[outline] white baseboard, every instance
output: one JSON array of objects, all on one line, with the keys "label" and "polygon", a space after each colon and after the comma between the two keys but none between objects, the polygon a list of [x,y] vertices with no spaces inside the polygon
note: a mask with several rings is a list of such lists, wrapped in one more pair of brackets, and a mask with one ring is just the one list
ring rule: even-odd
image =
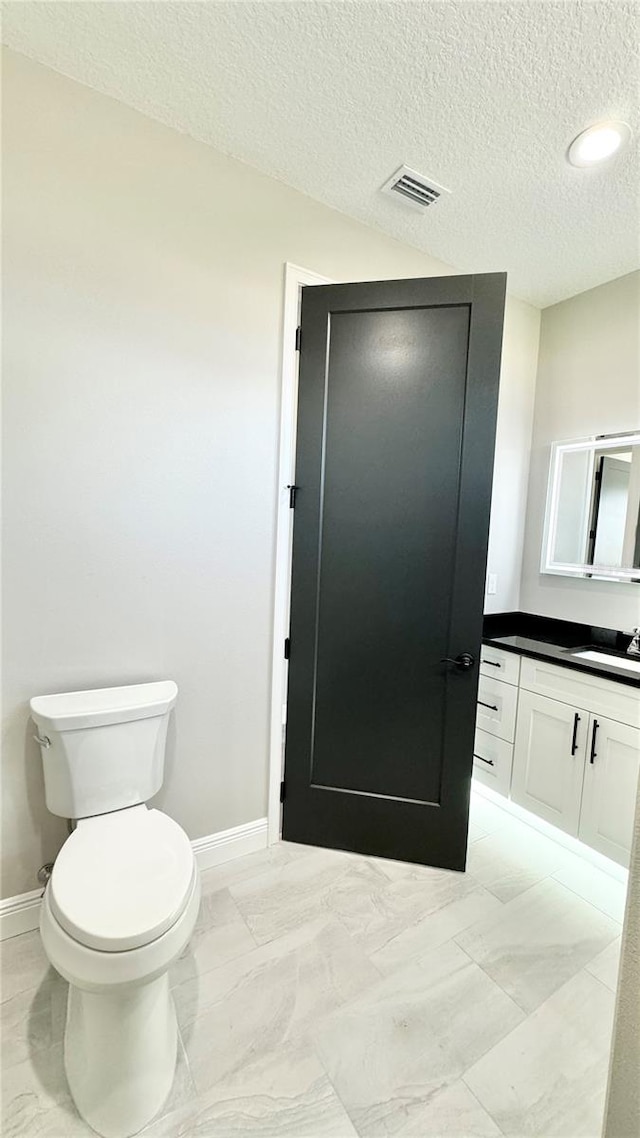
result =
[{"label": "white baseboard", "polygon": [[30,892],[8,898],[0,901],[0,941],[38,928],[39,923],[40,901],[43,890],[39,889]]},{"label": "white baseboard", "polygon": [[262,818],[206,837],[194,840],[192,844],[199,868],[205,870],[233,859],[266,848],[267,844],[267,818]]},{"label": "white baseboard", "polygon": [[[267,844],[267,818],[263,818],[192,841],[192,845],[199,869],[205,870],[233,859],[266,848]],[[8,898],[0,901],[0,941],[37,929],[39,925],[41,890],[38,890]]]}]

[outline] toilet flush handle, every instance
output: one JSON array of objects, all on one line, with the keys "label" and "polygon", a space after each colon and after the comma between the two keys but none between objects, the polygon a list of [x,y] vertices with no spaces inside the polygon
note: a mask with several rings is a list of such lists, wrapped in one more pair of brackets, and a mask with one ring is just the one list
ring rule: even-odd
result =
[{"label": "toilet flush handle", "polygon": [[51,740],[46,736],[41,736],[35,733],[33,736],[34,739],[42,748],[47,749],[51,746]]}]

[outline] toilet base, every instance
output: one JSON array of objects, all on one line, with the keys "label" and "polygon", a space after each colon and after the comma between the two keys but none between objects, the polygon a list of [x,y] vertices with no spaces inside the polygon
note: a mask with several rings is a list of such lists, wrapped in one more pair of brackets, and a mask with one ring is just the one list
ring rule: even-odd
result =
[{"label": "toilet base", "polygon": [[104,1138],[129,1138],[150,1122],[167,1100],[174,1078],[177,1053],[177,1023],[167,972],[149,983],[119,987],[111,991],[88,991],[70,984],[64,1049],[65,1067],[71,1094],[79,1113],[88,1124]]}]

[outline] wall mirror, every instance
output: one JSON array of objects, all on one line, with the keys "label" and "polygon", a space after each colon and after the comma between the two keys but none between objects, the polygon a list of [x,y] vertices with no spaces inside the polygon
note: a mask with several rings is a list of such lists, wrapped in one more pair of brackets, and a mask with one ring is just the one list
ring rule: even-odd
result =
[{"label": "wall mirror", "polygon": [[556,443],[552,446],[541,572],[548,573],[640,583],[640,432],[602,436]]}]

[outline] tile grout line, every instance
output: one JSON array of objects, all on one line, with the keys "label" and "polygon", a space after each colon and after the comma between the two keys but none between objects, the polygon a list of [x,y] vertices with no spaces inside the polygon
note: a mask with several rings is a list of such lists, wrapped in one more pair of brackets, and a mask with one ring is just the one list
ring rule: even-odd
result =
[{"label": "tile grout line", "polygon": [[[533,882],[520,892],[502,903],[505,907],[523,897],[532,890],[544,883],[552,881],[557,885],[566,890],[596,912],[618,925],[620,930],[622,929],[622,922],[613,917],[608,913],[563,882],[554,875],[561,870],[557,870],[543,876]],[[488,884],[481,886],[500,902],[501,900],[492,890],[492,886]],[[493,886],[498,882],[492,882]]]},{"label": "tile grout line", "polygon": [[[524,1023],[537,1008],[532,1011],[521,1006],[516,997],[506,990],[499,980],[492,976],[489,973],[481,962],[477,961],[472,957],[469,957],[472,961],[492,983],[496,985],[502,992],[516,1007],[523,1015],[523,1019],[520,1023]],[[546,997],[542,1002],[543,1003],[559,989],[555,989],[550,995]],[[466,952],[466,950],[455,941],[457,947]],[[580,969],[574,974],[577,975]],[[513,1027],[512,1031],[516,1029]],[[560,985],[561,988],[564,985]],[[543,1006],[541,1004],[537,1006]],[[515,1026],[521,1026],[519,1024]]]},{"label": "tile grout line", "polygon": [[[491,976],[482,963],[470,957],[473,963],[477,965],[492,982],[497,985],[525,1016],[523,1022],[535,1013],[564,986],[572,981],[582,972],[588,972],[588,966],[620,936],[619,932],[611,941],[602,948],[597,949],[593,956],[577,968],[574,974],[566,979],[543,999],[534,1009],[528,1009],[521,1006],[516,997],[506,990],[497,978]],[[471,926],[469,930],[463,930],[451,939],[459,949],[469,955],[463,947],[457,941],[457,936],[462,936],[474,926]],[[589,972],[588,974],[599,982],[611,995],[611,989],[595,975]]]},{"label": "tile grout line", "polygon": [[277,845],[286,845],[281,840],[273,846],[247,854],[201,871],[202,874],[214,874],[218,871],[224,871],[248,857],[254,857],[259,853],[264,860],[260,864],[256,864],[255,871],[245,876],[241,876],[236,880],[232,880],[220,886],[220,889],[226,888],[230,891],[236,887],[255,880],[269,873],[280,872],[316,853],[324,847],[306,847],[303,853],[297,853],[288,860],[282,862],[270,863],[266,856],[271,849],[275,849]]},{"label": "tile grout line", "polygon": [[[552,879],[552,874],[549,873],[540,877],[528,885],[519,892],[508,898],[508,900],[501,902],[506,906],[514,902],[524,896],[539,885]],[[491,885],[486,885],[485,887],[497,900],[501,900],[493,891]],[[491,884],[496,885],[505,878],[500,878]]]},{"label": "tile grout line", "polygon": [[[578,971],[558,988],[547,996],[545,1000],[534,1009],[525,1015],[524,1019],[509,1032],[495,1046],[501,1047],[508,1041],[510,1037],[527,1026],[534,1017],[540,1013],[551,1000],[555,999],[562,988],[575,981],[579,976],[583,975],[591,980],[595,980],[602,990],[607,992],[608,996],[615,1001],[615,995],[608,986],[597,977],[589,973],[585,964]],[[460,1076],[468,1089],[474,1096],[498,1128],[501,1134],[505,1133],[489,1108],[479,1098],[467,1080],[467,1076],[476,1064],[474,1063]],[[584,1138],[597,1138],[594,1133]],[[492,1047],[483,1058],[490,1054],[494,1048]]]},{"label": "tile grout line", "polygon": [[[186,984],[191,984],[200,977],[216,971],[238,961],[240,961],[258,949],[265,946],[257,944],[250,929],[246,928],[253,942],[253,946],[225,960],[221,960],[216,963],[210,968],[199,969],[193,976],[189,976],[173,984],[170,982],[170,990],[172,992]],[[216,927],[212,925],[211,928]]]},{"label": "tile grout line", "polygon": [[[550,875],[555,882],[600,913],[618,925],[621,932],[623,922],[609,913],[598,905],[584,897],[584,895],[578,892],[563,881],[559,880],[555,874]],[[613,877],[611,880],[616,881]],[[561,870],[555,872],[562,872]]]},{"label": "tile grout line", "polygon": [[[239,906],[237,901],[229,888],[228,890],[230,899],[234,908],[247,931],[255,947],[259,947],[258,943],[249,925],[247,920]],[[235,957],[230,958],[234,960],[238,958],[234,956]]]},{"label": "tile grout line", "polygon": [[[505,992],[501,985],[486,973],[482,966],[477,963],[462,946],[458,945],[453,937],[438,947],[442,948],[448,944],[456,944],[456,948],[466,957],[469,965],[476,966],[486,975],[488,980],[502,991],[505,996],[523,1016],[519,1023],[508,1031],[499,1039],[493,1042],[490,1047],[475,1059],[473,1065],[489,1054],[492,1049],[502,1043],[529,1018],[529,1014],[521,1008],[509,993]],[[327,1076],[328,1080],[359,1136],[363,1135],[347,1106],[343,1101],[328,1072],[322,1056],[319,1052],[311,1031],[303,1036],[312,1047],[314,1052]],[[493,1117],[476,1096],[464,1079],[466,1072],[462,1072],[458,1077],[464,1081],[467,1088],[474,1098],[495,1124],[501,1135],[505,1133]],[[328,1015],[341,1012],[350,1004],[348,1000],[344,1005],[332,1010]],[[389,975],[382,975],[383,982],[389,980]],[[416,960],[406,962],[408,966],[415,965]],[[435,1097],[444,1089],[440,1088]],[[360,994],[354,998],[359,999]]]},{"label": "tile grout line", "polygon": [[[467,1071],[463,1072],[460,1078],[469,1092],[480,1107],[482,1111],[484,1111],[496,1126],[500,1134],[504,1135],[505,1133],[497,1120],[484,1104],[480,1100],[475,1092],[467,1082],[466,1075],[471,1068],[467,1068]],[[503,1037],[508,1039],[508,1036]]]},{"label": "tile grout line", "polygon": [[328,1071],[310,1030],[301,1037],[310,1047],[320,1066],[324,1072],[328,1082],[332,1089],[338,1101],[341,1105],[354,1130],[359,1137],[362,1138],[361,1132],[358,1128],[354,1119],[350,1111],[338,1091]]},{"label": "tile grout line", "polygon": [[599,977],[589,970],[588,964],[593,961],[589,961],[586,966],[585,964],[582,970],[592,979],[596,981],[613,999],[615,1004],[617,996],[617,983],[615,989],[613,990]]}]

